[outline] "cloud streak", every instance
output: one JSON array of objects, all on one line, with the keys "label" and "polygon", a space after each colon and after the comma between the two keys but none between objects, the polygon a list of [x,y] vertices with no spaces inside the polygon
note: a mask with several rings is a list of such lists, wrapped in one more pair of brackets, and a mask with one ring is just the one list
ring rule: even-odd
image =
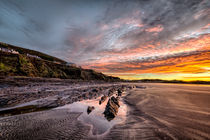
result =
[{"label": "cloud streak", "polygon": [[[17,1],[13,0],[1,0],[0,5],[0,35],[1,41],[44,52],[69,61],[73,62],[86,68],[90,68],[113,75],[118,75],[124,78],[140,78],[146,78],[160,74],[160,78],[165,78],[164,74],[190,74],[203,73],[205,74],[209,72],[208,67],[210,37],[209,38],[210,28],[210,2],[207,0],[187,0],[183,1],[171,0],[160,0],[156,1],[152,0],[109,0],[105,1],[91,0],[65,0],[61,1],[53,0],[38,0],[32,3],[28,1],[22,0]],[[146,74],[143,77],[138,75]],[[209,77],[205,75],[199,77]]]}]

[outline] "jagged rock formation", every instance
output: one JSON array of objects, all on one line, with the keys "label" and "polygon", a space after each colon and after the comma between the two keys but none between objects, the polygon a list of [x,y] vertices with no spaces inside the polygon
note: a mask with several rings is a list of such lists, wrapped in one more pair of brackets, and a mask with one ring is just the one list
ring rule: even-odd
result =
[{"label": "jagged rock formation", "polygon": [[120,88],[119,87],[117,95],[120,96],[122,96],[123,90],[124,89]]},{"label": "jagged rock formation", "polygon": [[111,99],[109,99],[105,109],[104,113],[103,113],[105,117],[108,121],[112,121],[110,120],[114,119],[118,112],[118,108],[120,107],[119,102],[119,98],[117,98],[113,96],[112,95]]},{"label": "jagged rock formation", "polygon": [[109,90],[108,95],[110,97],[117,91],[115,90],[117,89],[113,88]]},{"label": "jagged rock formation", "polygon": [[99,106],[100,105],[107,99],[107,96],[103,95],[105,96],[102,96],[99,102]]}]

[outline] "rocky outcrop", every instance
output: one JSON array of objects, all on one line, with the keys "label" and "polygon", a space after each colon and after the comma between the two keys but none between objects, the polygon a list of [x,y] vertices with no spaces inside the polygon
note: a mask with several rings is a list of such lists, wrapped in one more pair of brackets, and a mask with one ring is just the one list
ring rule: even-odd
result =
[{"label": "rocky outcrop", "polygon": [[88,106],[87,111],[88,115],[89,114],[96,108],[93,106]]},{"label": "rocky outcrop", "polygon": [[[59,106],[63,106],[67,104],[71,104],[71,103],[89,99],[93,99],[100,98],[99,104],[104,104],[108,106],[107,108],[114,108],[115,104],[119,105],[117,101],[112,107],[112,102],[116,101],[111,96],[117,96],[120,98],[123,92],[132,88],[134,88],[133,84],[124,85],[118,84],[114,85],[105,83],[87,82],[67,80],[56,79],[48,78],[50,79],[38,78],[29,78],[11,77],[5,78],[0,77],[0,104],[1,108],[16,106],[16,105],[31,102],[30,105],[35,105],[31,107],[26,107],[17,109],[21,111],[13,111],[17,113],[16,114],[24,112],[31,112],[42,109],[41,110],[50,108],[54,108]],[[107,98],[110,98],[109,104],[105,103]],[[11,111],[7,111],[3,114],[9,115]],[[115,108],[113,112],[117,112]],[[2,115],[0,111],[0,116]]]},{"label": "rocky outcrop", "polygon": [[108,121],[110,121],[115,118],[118,112],[118,108],[120,107],[119,102],[119,98],[115,98],[113,95],[110,100],[109,98],[109,100],[106,106],[104,113],[103,113],[105,117]]},{"label": "rocky outcrop", "polygon": [[137,87],[135,85],[132,85],[128,86],[128,89],[135,89]]},{"label": "rocky outcrop", "polygon": [[109,98],[110,97],[115,93],[116,89],[115,88],[111,88],[108,93]]},{"label": "rocky outcrop", "polygon": [[91,90],[93,91],[91,92],[99,92],[99,89],[95,88]]},{"label": "rocky outcrop", "polygon": [[107,96],[103,95],[105,96],[102,96],[99,102],[99,106],[100,105],[107,99]]},{"label": "rocky outcrop", "polygon": [[125,91],[121,88],[119,88],[117,92],[117,96],[122,96],[122,93]]},{"label": "rocky outcrop", "polygon": [[146,89],[146,87],[144,86],[136,86],[136,88]]}]

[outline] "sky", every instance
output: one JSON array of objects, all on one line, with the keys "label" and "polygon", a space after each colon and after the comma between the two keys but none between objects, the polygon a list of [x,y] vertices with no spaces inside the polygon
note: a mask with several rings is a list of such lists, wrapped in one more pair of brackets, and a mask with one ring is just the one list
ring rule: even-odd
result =
[{"label": "sky", "polygon": [[35,0],[0,0],[0,41],[11,44],[43,52],[70,62],[72,62],[84,68],[93,69],[100,72],[125,79],[160,79],[171,80],[175,79],[188,81],[195,80],[199,80],[210,81],[210,0]]}]

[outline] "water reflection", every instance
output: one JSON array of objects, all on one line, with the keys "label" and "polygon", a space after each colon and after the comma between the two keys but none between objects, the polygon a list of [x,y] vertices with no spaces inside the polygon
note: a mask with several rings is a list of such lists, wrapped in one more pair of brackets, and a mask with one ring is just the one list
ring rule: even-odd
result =
[{"label": "water reflection", "polygon": [[[109,99],[109,98],[106,99],[103,104],[99,105],[99,101],[101,98],[100,96],[99,98],[91,100],[86,100],[63,106],[59,108],[67,108],[72,112],[82,112],[82,113],[78,119],[87,124],[93,126],[92,133],[94,135],[99,135],[104,133],[114,126],[116,124],[120,123],[125,120],[127,109],[126,105],[125,105],[121,99],[119,101],[120,107],[117,115],[113,120],[109,121],[104,117],[104,114],[103,114],[107,103]],[[87,112],[88,108],[89,107],[94,107],[94,109],[89,113]]]}]

